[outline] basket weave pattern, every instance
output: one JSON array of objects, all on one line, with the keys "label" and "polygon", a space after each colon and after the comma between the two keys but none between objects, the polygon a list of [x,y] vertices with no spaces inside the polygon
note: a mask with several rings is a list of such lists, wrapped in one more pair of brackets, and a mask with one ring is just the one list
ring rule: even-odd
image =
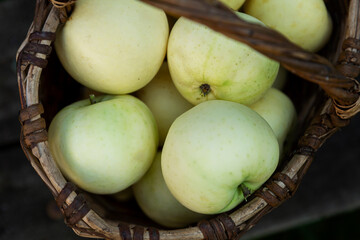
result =
[{"label": "basket weave pattern", "polygon": [[201,23],[234,39],[247,44],[256,50],[279,62],[288,70],[308,83],[312,83],[312,98],[301,100],[300,117],[305,130],[298,133],[299,139],[285,159],[283,163],[269,180],[244,203],[231,212],[221,214],[209,220],[200,221],[196,226],[183,229],[169,230],[161,230],[150,224],[135,224],[106,218],[106,211],[103,206],[96,207],[89,202],[86,194],[64,178],[54,162],[48,147],[45,115],[50,111],[45,102],[41,102],[41,93],[48,91],[41,86],[45,77],[44,72],[48,67],[52,50],[51,46],[55,38],[55,33],[59,25],[65,23],[75,1],[57,1],[37,0],[34,20],[25,39],[17,54],[17,73],[21,108],[19,116],[21,131],[20,141],[24,152],[37,173],[49,188],[64,216],[66,223],[80,236],[96,238],[117,239],[147,239],[151,240],[164,239],[182,239],[186,240],[209,239],[238,239],[259,221],[261,217],[280,205],[294,194],[304,175],[310,166],[316,152],[326,140],[334,134],[338,129],[347,125],[352,117],[360,111],[360,86],[357,80],[360,73],[360,0],[325,1],[329,8],[338,9],[338,14],[334,13],[337,27],[330,53],[325,57],[305,51],[291,43],[280,34],[272,30],[243,21],[216,0],[142,0],[144,2],[163,9],[169,14],[177,17],[183,16]]}]

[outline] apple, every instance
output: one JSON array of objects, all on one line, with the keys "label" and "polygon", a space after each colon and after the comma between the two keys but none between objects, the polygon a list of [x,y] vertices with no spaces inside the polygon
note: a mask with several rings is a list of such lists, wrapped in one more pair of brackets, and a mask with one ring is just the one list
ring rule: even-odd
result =
[{"label": "apple", "polygon": [[257,18],[263,22],[268,26],[278,31],[286,36],[291,41],[306,50],[313,52],[320,50],[326,43],[328,41],[332,31],[332,21],[323,0],[273,0],[269,1],[257,0],[247,0],[244,6],[244,12]]},{"label": "apple", "polygon": [[178,92],[173,83],[169,71],[167,62],[164,62],[162,66],[157,74],[153,80],[147,85],[143,88],[136,92],[135,95],[137,97],[145,103],[153,113],[157,123],[159,131],[159,145],[162,146],[165,140],[168,131],[171,125],[176,118],[183,113],[193,107],[187,100],[183,98],[181,94]]},{"label": "apple", "polygon": [[162,170],[165,181],[170,191],[181,204],[193,211],[204,214],[215,214],[231,210],[262,185],[272,174],[278,165],[279,157],[279,147],[277,139],[269,124],[258,114],[247,106],[233,102],[221,100],[214,100],[201,103],[178,117],[171,126],[163,147],[162,158]]},{"label": "apple", "polygon": [[178,228],[187,226],[207,217],[208,216],[191,211],[182,205],[172,196],[165,183],[161,169],[161,152],[158,152],[148,172],[138,182],[133,185],[133,190],[135,198],[140,207],[148,217],[157,223],[170,228]]},{"label": "apple", "polygon": [[98,194],[112,194],[125,189],[140,179],[150,167],[156,153],[158,144],[158,132],[155,120],[147,106],[138,99],[130,95],[110,96],[96,96],[90,104],[89,99],[79,101],[64,108],[55,116],[50,125],[48,135],[49,147],[53,157],[64,176],[86,191]]},{"label": "apple", "polygon": [[124,94],[134,92],[147,84],[155,75],[163,62],[166,52],[169,29],[166,14],[161,10],[136,0],[77,0],[74,10],[66,23],[56,34],[55,47],[58,56],[66,71],[76,80],[82,84],[96,91],[111,94]]},{"label": "apple", "polygon": [[[263,55],[244,44],[229,38],[204,26],[181,16],[174,26],[170,34],[169,40],[167,57],[171,76],[177,89],[188,101],[195,105],[208,100],[218,99],[232,101],[248,105],[253,103],[262,97],[266,90],[270,88],[276,77],[279,67],[279,63],[272,60]],[[238,16],[244,20],[254,23],[262,24],[260,21],[248,15],[237,12]]]},{"label": "apple", "polygon": [[286,138],[291,129],[295,126],[296,122],[297,116],[296,110],[294,105],[289,97],[279,90],[274,88],[270,88],[264,96],[258,101],[250,106],[249,107],[255,111],[267,121],[273,130],[278,140],[280,148],[280,152],[282,152],[283,146]]},{"label": "apple", "polygon": [[219,0],[222,2],[226,5],[234,10],[237,10],[244,4],[245,0]]}]

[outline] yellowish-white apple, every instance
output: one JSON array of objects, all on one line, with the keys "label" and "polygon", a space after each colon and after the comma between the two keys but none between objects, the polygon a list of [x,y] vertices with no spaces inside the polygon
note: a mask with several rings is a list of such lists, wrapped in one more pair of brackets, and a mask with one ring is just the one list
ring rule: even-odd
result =
[{"label": "yellowish-white apple", "polygon": [[157,74],[153,80],[147,85],[143,88],[136,92],[135,95],[147,105],[154,115],[155,119],[156,119],[159,131],[159,145],[162,146],[165,140],[168,131],[171,125],[176,118],[183,113],[193,107],[187,100],[183,98],[181,94],[178,92],[173,83],[169,71],[167,62],[164,62],[162,66]]},{"label": "yellowish-white apple", "polygon": [[158,152],[148,172],[138,182],[133,185],[133,190],[135,198],[137,202],[143,211],[149,218],[166,227],[175,228],[185,227],[207,217],[208,216],[191,211],[182,205],[172,196],[165,183],[161,169],[161,152]]},{"label": "yellowish-white apple", "polygon": [[[229,38],[202,25],[182,17],[176,23],[170,34],[169,40],[167,57],[171,76],[177,89],[187,100],[193,104],[197,104],[209,100],[218,99],[232,101],[248,105],[253,103],[263,96],[267,89],[269,89],[275,80],[279,67],[279,63],[268,58],[244,44]],[[237,12],[238,16],[244,20],[258,24],[262,24],[260,21],[248,15]]]},{"label": "yellowish-white apple", "polygon": [[205,214],[215,214],[231,210],[265,182],[272,174],[278,165],[279,155],[279,146],[275,134],[267,122],[257,113],[244,105],[234,102],[219,100],[213,100],[201,103],[183,114],[175,120],[170,129],[163,148],[162,157],[162,170],[165,181],[170,191],[181,204],[193,211]]},{"label": "yellowish-white apple", "polygon": [[279,90],[274,88],[270,88],[264,96],[258,101],[250,106],[250,108],[257,112],[261,116],[267,121],[273,130],[278,140],[280,148],[280,152],[282,152],[284,142],[288,134],[293,127],[296,123],[297,116],[295,107],[290,98]]},{"label": "yellowish-white apple", "polygon": [[244,6],[244,12],[259,19],[268,26],[278,31],[286,36],[289,40],[308,51],[316,52],[324,46],[329,39],[332,31],[332,21],[323,0],[247,0]]},{"label": "yellowish-white apple", "polygon": [[146,85],[155,75],[163,62],[166,52],[169,29],[166,14],[161,10],[136,0],[76,0],[75,8],[66,24],[56,34],[55,48],[58,56],[63,66],[71,76],[82,84],[94,90],[110,94],[123,94],[133,92]]},{"label": "yellowish-white apple", "polygon": [[50,124],[48,136],[49,147],[53,157],[65,177],[86,191],[99,194],[112,194],[125,189],[140,179],[151,165],[156,153],[158,144],[158,132],[155,120],[147,106],[138,99],[130,95],[110,96],[99,96],[93,99],[95,103],[90,103],[89,99],[80,101],[67,106],[58,113]]}]

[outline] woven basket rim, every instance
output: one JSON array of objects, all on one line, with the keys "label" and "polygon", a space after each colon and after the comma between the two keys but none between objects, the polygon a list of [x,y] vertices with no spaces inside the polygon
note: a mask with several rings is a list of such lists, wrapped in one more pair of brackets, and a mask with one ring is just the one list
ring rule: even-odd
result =
[{"label": "woven basket rim", "polygon": [[[248,230],[264,215],[292,196],[311,163],[317,149],[334,133],[340,128],[348,124],[348,120],[360,111],[359,85],[355,78],[359,75],[354,69],[353,64],[342,59],[337,62],[340,67],[333,65],[318,55],[301,50],[280,37],[273,31],[266,30],[265,34],[275,34],[277,41],[297,52],[299,59],[310,62],[327,71],[308,74],[307,70],[294,68],[301,63],[296,62],[292,66],[290,60],[281,61],[287,69],[307,80],[317,84],[330,96],[320,109],[320,113],[307,130],[305,138],[301,141],[298,149],[282,170],[274,174],[272,178],[264,185],[255,197],[228,215],[220,215],[211,220],[189,228],[170,230],[155,230],[132,225],[121,225],[103,219],[92,209],[83,209],[82,215],[72,214],[67,220],[68,225],[80,236],[94,238],[103,237],[109,239],[133,239],[138,234],[142,234],[143,239],[182,239],[187,240],[204,239],[207,232],[212,232],[211,225],[216,225],[226,232],[226,237],[237,238]],[[22,132],[20,141],[25,154],[36,171],[58,201],[63,211],[78,201],[82,201],[72,185],[68,183],[56,165],[48,148],[47,135],[41,116],[44,110],[39,100],[39,90],[40,78],[44,64],[41,60],[46,60],[49,54],[45,51],[33,54],[33,59],[25,59],[26,48],[33,40],[38,44],[50,47],[52,43],[57,28],[66,18],[68,5],[62,6],[49,4],[46,0],[37,0],[35,18],[23,43],[20,47],[17,54],[17,68],[21,107],[20,116],[20,121],[22,125]],[[213,1],[197,0],[193,10],[182,9],[192,1],[179,1],[178,6],[172,1],[142,0],[147,3],[163,9],[168,13],[176,16],[183,15],[201,23],[206,23],[215,30],[220,31],[237,40],[245,42],[259,51],[268,55],[267,48],[263,48],[250,41],[247,41],[241,33],[230,30],[235,29],[232,17],[222,5]],[[360,23],[360,4],[358,0],[350,0],[346,31],[343,36],[344,40],[355,39],[358,47],[348,46],[345,40],[342,54],[351,51],[360,54],[360,31],[358,27]],[[194,14],[195,8],[200,6],[205,9],[212,7],[214,13],[222,17],[222,23],[230,28],[225,28],[220,24],[209,24],[201,14]],[[325,127],[320,131],[311,127],[320,123]],[[238,26],[245,26],[252,29],[251,24],[238,21]],[[263,29],[256,27],[255,33],[259,33],[259,38],[266,35],[261,35]],[[312,138],[308,136],[316,135],[316,143]],[[278,56],[272,56],[276,61]],[[220,21],[218,17],[214,21]]]}]

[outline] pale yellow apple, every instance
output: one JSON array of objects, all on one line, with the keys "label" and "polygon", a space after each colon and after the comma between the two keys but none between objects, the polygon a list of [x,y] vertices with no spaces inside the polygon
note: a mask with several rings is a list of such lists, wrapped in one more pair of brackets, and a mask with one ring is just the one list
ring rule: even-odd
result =
[{"label": "pale yellow apple", "polygon": [[165,183],[161,169],[161,152],[158,152],[148,172],[138,182],[133,185],[133,190],[135,198],[137,202],[143,211],[149,218],[166,227],[175,228],[185,227],[207,217],[208,216],[191,211],[182,205],[172,196]]},{"label": "pale yellow apple", "polygon": [[82,84],[96,91],[111,94],[121,94],[133,92],[146,85],[155,75],[159,69],[165,57],[169,30],[166,14],[161,10],[137,0],[77,0],[73,11],[68,21],[59,30],[56,35],[55,48],[62,65],[71,76]]},{"label": "pale yellow apple", "polygon": [[145,104],[135,97],[128,95],[115,96],[115,95],[99,96],[94,99],[95,103],[90,104],[89,99],[76,102],[62,109],[51,122],[48,134],[48,142],[51,153],[59,168],[67,178],[81,188],[89,192],[100,194],[112,194],[124,190],[140,179],[146,172],[151,165],[156,153],[158,145],[158,132],[155,120],[151,112]]},{"label": "pale yellow apple", "polygon": [[215,214],[231,210],[241,202],[250,194],[261,186],[272,174],[278,165],[279,155],[279,147],[277,139],[269,124],[257,113],[244,105],[234,102],[219,100],[213,100],[201,103],[183,114],[175,120],[170,129],[163,148],[162,157],[162,170],[165,181],[170,191],[181,204],[193,211],[205,214]]},{"label": "pale yellow apple", "polygon": [[250,108],[257,112],[261,116],[267,121],[273,130],[278,140],[281,152],[283,148],[284,143],[287,136],[292,129],[296,123],[297,115],[295,107],[290,98],[285,94],[279,90],[274,88],[270,88],[264,96],[258,101],[250,106]]},{"label": "pale yellow apple", "polygon": [[[170,34],[169,40],[167,57],[171,76],[176,87],[182,95],[186,99],[193,104],[197,104],[209,100],[218,99],[232,101],[248,105],[258,100],[272,85],[276,77],[279,67],[279,63],[272,60],[263,55],[244,44],[229,38],[202,25],[188,19],[181,17],[174,26]],[[237,13],[239,17],[247,21],[258,24],[263,24],[258,20],[243,13]]]},{"label": "pale yellow apple", "polygon": [[164,142],[169,129],[174,120],[183,113],[193,107],[187,100],[183,98],[181,94],[178,92],[173,83],[169,71],[167,62],[164,62],[162,66],[157,74],[153,80],[147,85],[143,88],[136,92],[135,95],[147,105],[154,115],[155,119],[156,119],[159,131],[159,145],[162,146]]},{"label": "pale yellow apple", "polygon": [[244,6],[244,12],[259,19],[267,25],[283,34],[291,41],[308,51],[315,52],[322,48],[328,41],[332,31],[332,20],[328,12],[323,0],[247,0]]}]

